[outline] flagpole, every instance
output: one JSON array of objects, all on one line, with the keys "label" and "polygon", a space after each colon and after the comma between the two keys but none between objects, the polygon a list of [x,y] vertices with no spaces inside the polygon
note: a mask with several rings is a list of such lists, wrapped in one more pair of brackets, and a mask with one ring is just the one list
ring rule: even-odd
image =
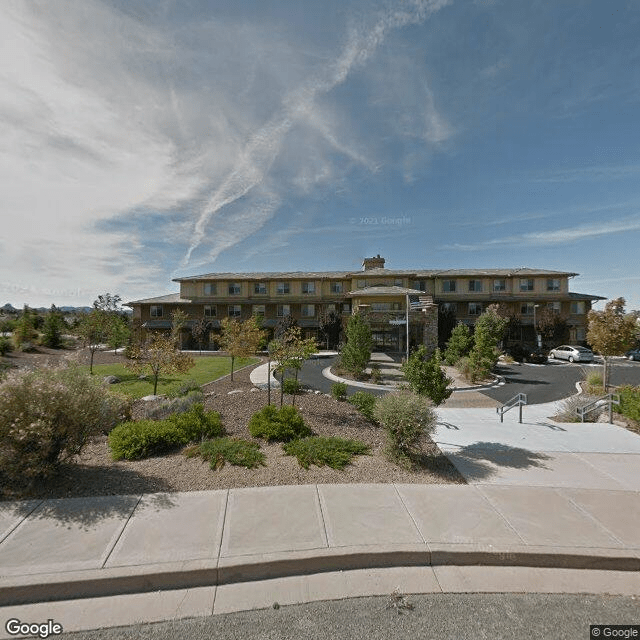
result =
[{"label": "flagpole", "polygon": [[406,360],[408,363],[409,355],[409,295],[407,292],[406,297]]}]

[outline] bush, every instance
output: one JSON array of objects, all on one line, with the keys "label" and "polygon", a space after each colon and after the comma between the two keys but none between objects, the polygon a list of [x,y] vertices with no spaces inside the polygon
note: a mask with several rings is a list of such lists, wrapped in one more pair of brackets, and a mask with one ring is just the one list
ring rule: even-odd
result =
[{"label": "bush", "polygon": [[382,375],[379,363],[373,363],[371,367],[371,380],[376,384],[382,384]]},{"label": "bush", "polygon": [[112,430],[108,437],[108,444],[111,449],[114,460],[124,459],[134,460],[169,451],[185,444],[183,435],[174,423],[167,421],[141,420],[134,422],[126,422],[119,425]]},{"label": "bush", "polygon": [[370,420],[374,421],[373,410],[376,399],[374,395],[368,392],[358,391],[347,398],[347,401],[356,407],[364,416]]},{"label": "bush", "polygon": [[619,408],[614,405],[614,409],[630,419],[640,422],[640,387],[635,387],[626,385],[619,388],[616,392],[620,394],[620,404]]},{"label": "bush", "polygon": [[187,380],[178,387],[170,392],[168,395],[173,398],[178,398],[189,394],[195,391],[201,392],[201,385],[197,381],[193,380]]},{"label": "bush", "polygon": [[111,429],[119,420],[123,404],[111,395],[101,383],[76,369],[54,369],[44,368],[34,371],[21,370],[9,373],[6,379],[0,385],[0,478],[12,483],[21,482],[27,484],[54,473],[61,462],[69,460],[78,453],[92,436]]},{"label": "bush", "polygon": [[462,358],[467,356],[473,345],[473,339],[469,327],[463,323],[459,323],[453,330],[447,343],[444,355],[444,360],[448,365],[453,366]]},{"label": "bush", "polygon": [[311,435],[311,431],[295,407],[287,406],[278,409],[272,405],[268,405],[253,415],[248,426],[250,434],[254,437],[260,437],[270,441],[275,440],[283,442]]},{"label": "bush", "polygon": [[318,466],[328,466],[334,469],[342,469],[349,464],[354,456],[368,453],[370,448],[365,444],[355,440],[351,440],[334,437],[308,437],[283,444],[285,454],[296,457],[301,467],[308,469],[311,464]]},{"label": "bush", "polygon": [[294,379],[285,379],[282,384],[283,384],[283,391],[285,394],[294,395],[301,391],[302,387],[301,383]]},{"label": "bush", "polygon": [[388,394],[376,400],[374,408],[374,417],[385,428],[388,438],[388,453],[391,458],[411,461],[420,450],[420,442],[423,436],[432,432],[436,425],[437,418],[427,399],[413,393],[397,392]]},{"label": "bush", "polygon": [[166,400],[161,403],[145,403],[142,409],[143,419],[167,419],[170,415],[187,411],[196,403],[202,403],[204,398],[204,393],[200,389],[189,392],[186,396],[181,396]]},{"label": "bush", "polygon": [[346,383],[339,382],[331,384],[331,394],[334,399],[341,401],[346,399],[347,391],[347,387]]},{"label": "bush", "polygon": [[260,450],[260,444],[241,439],[225,437],[206,441],[201,444],[186,451],[185,453],[189,458],[199,454],[204,460],[210,461],[210,465],[213,470],[221,468],[227,462],[233,465],[245,467],[249,469],[261,466],[265,466],[265,456]]},{"label": "bush", "polygon": [[437,406],[449,398],[453,391],[447,387],[454,381],[446,375],[441,366],[441,357],[438,348],[431,357],[427,358],[425,345],[421,345],[409,358],[408,362],[403,365],[402,369],[411,388],[415,393],[428,397]]},{"label": "bush", "polygon": [[201,439],[221,436],[223,432],[219,414],[215,412],[205,412],[202,405],[198,403],[193,405],[189,411],[173,415],[168,420],[151,420],[147,419],[134,422],[130,421],[120,424],[111,431],[108,440],[114,459],[123,459],[133,460],[168,451]]},{"label": "bush", "polygon": [[587,373],[584,380],[585,392],[592,394],[604,394],[603,381],[603,377],[601,373],[596,372]]},{"label": "bush", "polygon": [[10,340],[6,337],[0,335],[0,356],[4,356],[8,353],[13,350],[13,346]]},{"label": "bush", "polygon": [[223,433],[223,429],[219,413],[214,411],[205,412],[202,403],[196,403],[191,406],[189,410],[171,415],[168,419],[169,422],[173,423],[182,435],[184,444],[205,438],[212,438],[221,436]]}]

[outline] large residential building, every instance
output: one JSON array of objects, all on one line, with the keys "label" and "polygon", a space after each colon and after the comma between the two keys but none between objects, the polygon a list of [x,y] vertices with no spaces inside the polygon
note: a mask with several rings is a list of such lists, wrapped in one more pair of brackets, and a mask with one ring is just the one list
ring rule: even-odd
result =
[{"label": "large residential building", "polygon": [[[366,312],[372,325],[375,346],[379,349],[405,351],[407,333],[410,346],[425,343],[431,347],[436,340],[438,311],[454,316],[457,321],[472,325],[488,305],[500,303],[509,315],[519,320],[522,338],[532,341],[534,316],[547,309],[565,319],[570,332],[566,339],[574,344],[584,342],[586,335],[586,319],[593,300],[604,299],[599,296],[569,292],[569,280],[575,273],[528,268],[505,269],[413,270],[385,269],[385,259],[379,256],[364,259],[361,271],[225,273],[212,273],[174,279],[180,286],[180,293],[129,302],[134,319],[144,333],[153,330],[170,330],[173,311],[180,309],[190,316],[182,336],[183,347],[196,346],[189,331],[194,322],[203,318],[210,322],[212,346],[219,331],[221,319],[227,317],[243,320],[255,315],[260,317],[264,328],[273,330],[281,318],[291,315],[306,335],[324,340],[320,331],[321,318],[334,311],[344,317],[356,312]],[[409,320],[409,332],[406,326],[407,315]]]}]

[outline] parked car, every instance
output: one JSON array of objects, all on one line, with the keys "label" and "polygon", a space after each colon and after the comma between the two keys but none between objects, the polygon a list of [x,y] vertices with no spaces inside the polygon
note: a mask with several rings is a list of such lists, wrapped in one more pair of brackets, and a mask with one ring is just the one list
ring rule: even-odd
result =
[{"label": "parked car", "polygon": [[629,360],[636,361],[640,361],[640,348],[628,351],[625,355]]},{"label": "parked car", "polygon": [[549,353],[549,359],[562,359],[567,360],[570,362],[592,362],[594,359],[594,355],[592,351],[584,347],[568,345],[562,345],[553,349]]}]

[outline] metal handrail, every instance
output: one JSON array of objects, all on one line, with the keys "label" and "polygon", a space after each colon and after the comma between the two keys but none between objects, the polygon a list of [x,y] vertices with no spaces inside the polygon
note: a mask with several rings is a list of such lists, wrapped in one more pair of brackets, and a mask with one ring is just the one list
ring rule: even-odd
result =
[{"label": "metal handrail", "polygon": [[500,407],[496,407],[496,412],[500,414],[500,418],[501,424],[503,421],[504,412],[505,413],[516,406],[520,407],[519,408],[519,423],[522,423],[522,406],[527,405],[527,395],[523,393],[519,393],[504,404]]},{"label": "metal handrail", "polygon": [[598,408],[601,408],[604,401],[608,405],[609,423],[613,424],[613,412],[612,408],[613,404],[620,405],[620,395],[618,394],[609,393],[593,401],[582,407],[577,407],[576,410],[577,415],[581,418],[581,422],[584,423],[586,414]]}]

